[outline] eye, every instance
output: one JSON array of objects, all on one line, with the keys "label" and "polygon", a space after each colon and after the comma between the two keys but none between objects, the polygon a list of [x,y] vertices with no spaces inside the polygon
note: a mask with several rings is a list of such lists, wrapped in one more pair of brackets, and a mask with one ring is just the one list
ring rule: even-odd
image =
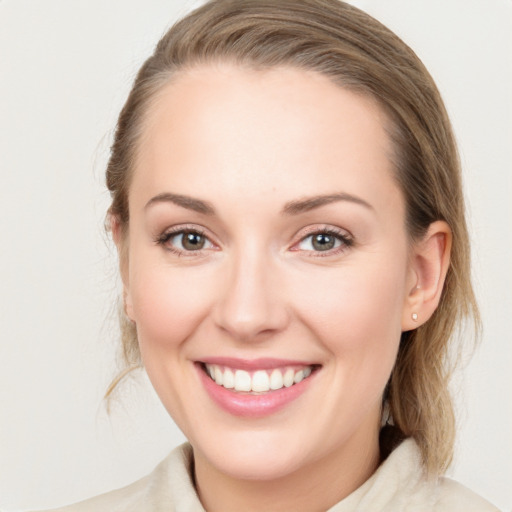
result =
[{"label": "eye", "polygon": [[163,234],[157,239],[157,243],[164,246],[171,251],[179,253],[192,252],[200,251],[206,249],[210,249],[214,247],[213,243],[208,238],[206,235],[197,230],[187,229],[182,229],[175,231],[169,231]]},{"label": "eye", "polygon": [[351,238],[345,234],[330,229],[328,230],[318,230],[306,236],[295,246],[295,250],[299,250],[308,252],[317,253],[323,252],[330,254],[336,253],[346,248],[351,246],[353,242]]},{"label": "eye", "polygon": [[202,234],[197,232],[191,231],[184,231],[171,237],[169,241],[171,243],[176,247],[183,250],[190,251],[195,251],[203,249],[208,246],[209,240]]},{"label": "eye", "polygon": [[316,251],[327,251],[340,246],[341,245],[341,241],[333,235],[325,233],[317,233],[307,237],[300,242],[299,248],[303,250]]}]

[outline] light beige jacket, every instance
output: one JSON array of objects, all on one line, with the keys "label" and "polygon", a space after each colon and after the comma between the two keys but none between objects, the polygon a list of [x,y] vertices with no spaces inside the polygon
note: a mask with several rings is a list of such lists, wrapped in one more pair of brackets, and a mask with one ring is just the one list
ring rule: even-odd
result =
[{"label": "light beige jacket", "polygon": [[[396,448],[372,476],[361,487],[332,507],[326,512],[499,512],[498,509],[465,487],[447,478],[442,478],[436,482],[428,482],[423,478],[419,451],[414,441],[409,438]],[[184,444],[176,449],[148,476],[128,486],[67,507],[56,509],[51,512],[205,512],[196,494],[192,481],[190,472],[192,457],[192,450],[190,444]]]}]

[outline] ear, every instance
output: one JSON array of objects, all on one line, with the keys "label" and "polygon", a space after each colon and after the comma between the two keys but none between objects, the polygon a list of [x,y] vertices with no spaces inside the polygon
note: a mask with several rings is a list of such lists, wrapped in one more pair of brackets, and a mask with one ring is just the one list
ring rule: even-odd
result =
[{"label": "ear", "polygon": [[413,330],[427,321],[435,311],[439,303],[450,262],[450,255],[452,240],[452,231],[445,221],[436,221],[430,225],[424,237],[413,245],[411,249],[407,287],[409,292],[405,300],[402,318],[402,331]]},{"label": "ear", "polygon": [[123,227],[118,217],[115,215],[110,214],[109,217],[110,230],[118,252],[120,272],[123,285],[123,305],[125,313],[130,320],[134,322],[133,315],[133,307],[129,290],[128,254],[128,234]]}]

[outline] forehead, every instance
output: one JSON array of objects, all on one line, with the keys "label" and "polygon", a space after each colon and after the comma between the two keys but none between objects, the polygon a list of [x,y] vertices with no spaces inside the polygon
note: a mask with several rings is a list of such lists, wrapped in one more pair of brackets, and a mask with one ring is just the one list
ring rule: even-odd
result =
[{"label": "forehead", "polygon": [[290,68],[277,68],[266,70],[254,70],[226,64],[199,67],[179,73],[155,97],[147,113],[139,145],[137,163],[130,193],[136,188],[139,195],[151,196],[167,187],[184,194],[197,196],[214,189],[227,196],[235,194],[239,197],[278,191],[284,202],[305,194],[328,193],[336,189],[343,192],[378,196],[383,186],[395,187],[391,165],[391,144],[385,129],[387,118],[375,100],[341,88],[319,73]]}]

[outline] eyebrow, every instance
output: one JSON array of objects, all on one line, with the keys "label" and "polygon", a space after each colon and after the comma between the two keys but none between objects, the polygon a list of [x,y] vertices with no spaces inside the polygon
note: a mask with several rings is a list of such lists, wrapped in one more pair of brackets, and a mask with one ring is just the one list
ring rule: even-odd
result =
[{"label": "eyebrow", "polygon": [[211,203],[206,201],[179,194],[167,193],[161,193],[149,200],[146,204],[144,208],[147,209],[151,206],[158,203],[164,203],[169,202],[190,210],[192,210],[205,215],[211,216],[215,214],[215,210]]},{"label": "eyebrow", "polygon": [[360,205],[372,210],[375,210],[368,202],[356,196],[342,192],[331,194],[314,196],[292,201],[286,203],[282,211],[282,213],[290,215],[297,215],[320,207],[335,202],[342,201],[346,201]]},{"label": "eyebrow", "polygon": [[[286,203],[282,210],[282,214],[291,215],[298,215],[334,202],[343,201],[351,202],[365,207],[373,211],[373,207],[369,203],[358,197],[345,193],[334,193],[336,194],[319,195],[291,201]],[[155,204],[169,202],[190,210],[206,215],[211,216],[215,215],[215,210],[213,206],[210,202],[184,195],[171,193],[161,193],[149,200],[144,207],[146,209]]]}]

